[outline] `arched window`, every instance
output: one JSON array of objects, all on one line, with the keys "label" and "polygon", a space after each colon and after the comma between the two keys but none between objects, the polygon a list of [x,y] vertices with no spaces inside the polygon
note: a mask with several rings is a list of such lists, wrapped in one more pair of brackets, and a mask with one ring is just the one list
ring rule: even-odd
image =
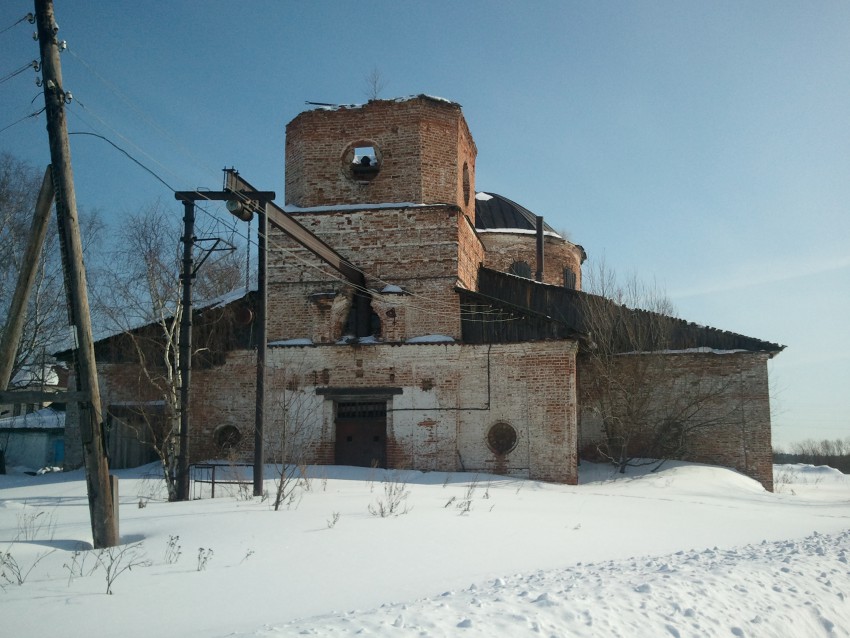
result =
[{"label": "arched window", "polygon": [[467,162],[464,162],[462,169],[462,185],[464,206],[468,206],[470,201],[471,182],[469,168]]},{"label": "arched window", "polygon": [[214,441],[217,448],[222,452],[226,453],[235,449],[241,441],[242,437],[241,432],[234,425],[224,425],[217,429],[214,434]]},{"label": "arched window", "polygon": [[532,273],[531,268],[529,264],[523,261],[514,261],[509,268],[509,272],[517,276],[530,279]]}]

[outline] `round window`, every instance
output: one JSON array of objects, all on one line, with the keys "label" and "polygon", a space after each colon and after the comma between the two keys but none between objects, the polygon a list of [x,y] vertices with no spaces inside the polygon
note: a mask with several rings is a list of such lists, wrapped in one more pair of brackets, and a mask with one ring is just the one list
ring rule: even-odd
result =
[{"label": "round window", "polygon": [[218,448],[223,451],[229,451],[235,449],[241,441],[242,437],[241,432],[234,426],[230,425],[226,425],[219,428],[215,431],[214,438],[215,443]]},{"label": "round window", "polygon": [[359,182],[368,182],[375,178],[380,171],[382,164],[382,155],[380,150],[373,142],[364,140],[353,143],[348,146],[342,157],[342,170],[352,179]]},{"label": "round window", "polygon": [[500,455],[506,454],[513,450],[517,443],[517,432],[514,427],[505,422],[498,422],[491,427],[487,436],[487,442],[492,451]]}]

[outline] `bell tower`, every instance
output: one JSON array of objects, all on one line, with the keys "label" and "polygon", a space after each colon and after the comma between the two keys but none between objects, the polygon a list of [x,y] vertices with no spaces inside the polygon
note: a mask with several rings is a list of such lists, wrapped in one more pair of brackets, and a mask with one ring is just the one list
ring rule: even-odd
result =
[{"label": "bell tower", "polygon": [[459,104],[441,98],[419,95],[389,100],[372,100],[363,105],[321,108],[301,113],[286,126],[285,204],[302,208],[409,203],[456,205],[475,224],[475,162],[477,151]]}]

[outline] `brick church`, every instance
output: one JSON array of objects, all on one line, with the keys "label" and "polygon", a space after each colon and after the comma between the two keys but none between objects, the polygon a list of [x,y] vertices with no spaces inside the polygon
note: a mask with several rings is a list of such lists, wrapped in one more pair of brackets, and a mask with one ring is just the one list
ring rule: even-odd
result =
[{"label": "brick church", "polygon": [[[458,103],[421,95],[302,112],[286,128],[285,211],[366,276],[361,291],[319,258],[273,226],[269,230],[267,284],[266,432],[279,434],[265,445],[267,460],[443,471],[489,472],[576,484],[580,451],[596,448],[611,436],[610,424],[590,403],[603,378],[592,362],[593,336],[583,312],[582,269],[586,251],[561,236],[526,208],[500,195],[475,191],[476,147]],[[708,383],[720,388],[701,409],[714,417],[679,413],[677,457],[733,467],[773,488],[767,361],[783,346],[668,318],[676,336],[664,354],[666,383],[681,397]],[[193,462],[235,453],[250,457],[253,450],[256,345],[250,322],[234,321],[235,326],[206,365],[192,365],[190,448]],[[127,405],[155,404],[155,397],[133,385],[133,362],[99,355],[103,404],[115,424],[132,417]],[[649,354],[624,344],[617,365],[632,365]],[[620,326],[643,318],[621,307]],[[688,431],[687,420],[699,418],[712,426]],[[250,293],[230,306],[250,306],[256,293]]]}]

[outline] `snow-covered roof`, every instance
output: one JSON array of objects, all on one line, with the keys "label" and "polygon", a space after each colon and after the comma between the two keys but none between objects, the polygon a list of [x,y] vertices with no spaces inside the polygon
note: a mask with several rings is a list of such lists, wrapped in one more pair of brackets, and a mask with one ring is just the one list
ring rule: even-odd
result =
[{"label": "snow-covered roof", "polygon": [[720,349],[703,346],[701,347],[696,347],[680,349],[668,349],[656,351],[633,351],[620,353],[616,356],[642,355],[649,354],[663,354],[667,355],[674,354],[715,354],[719,355],[745,353],[750,351],[743,349]]},{"label": "snow-covered roof", "polygon": [[[478,192],[475,197],[476,225],[476,231],[492,229],[499,229],[503,232],[522,230],[536,231],[536,221],[537,215],[523,206],[503,196],[493,193],[486,193]],[[560,237],[553,228],[544,222],[544,232],[548,232]]]},{"label": "snow-covered roof", "polygon": [[53,365],[29,365],[21,368],[13,378],[10,383],[10,387],[19,388],[44,385],[47,386],[56,386],[59,382],[59,377]]},{"label": "snow-covered roof", "polygon": [[[498,233],[524,235],[536,235],[536,230],[517,228],[488,228],[484,229],[476,229],[477,233]],[[544,236],[555,237],[553,238],[564,239],[561,235],[554,231],[544,230]]]},{"label": "snow-covered roof", "polygon": [[425,94],[413,94],[411,95],[398,97],[384,100],[382,99],[371,100],[366,103],[338,104],[327,104],[309,103],[316,107],[314,110],[333,111],[344,109],[358,109],[363,108],[374,102],[388,102],[401,103],[418,99],[425,99],[450,105],[460,107],[459,103],[442,97]]},{"label": "snow-covered roof", "polygon": [[65,427],[65,413],[53,409],[49,407],[30,413],[12,417],[0,418],[0,430],[13,429],[61,429]]}]

